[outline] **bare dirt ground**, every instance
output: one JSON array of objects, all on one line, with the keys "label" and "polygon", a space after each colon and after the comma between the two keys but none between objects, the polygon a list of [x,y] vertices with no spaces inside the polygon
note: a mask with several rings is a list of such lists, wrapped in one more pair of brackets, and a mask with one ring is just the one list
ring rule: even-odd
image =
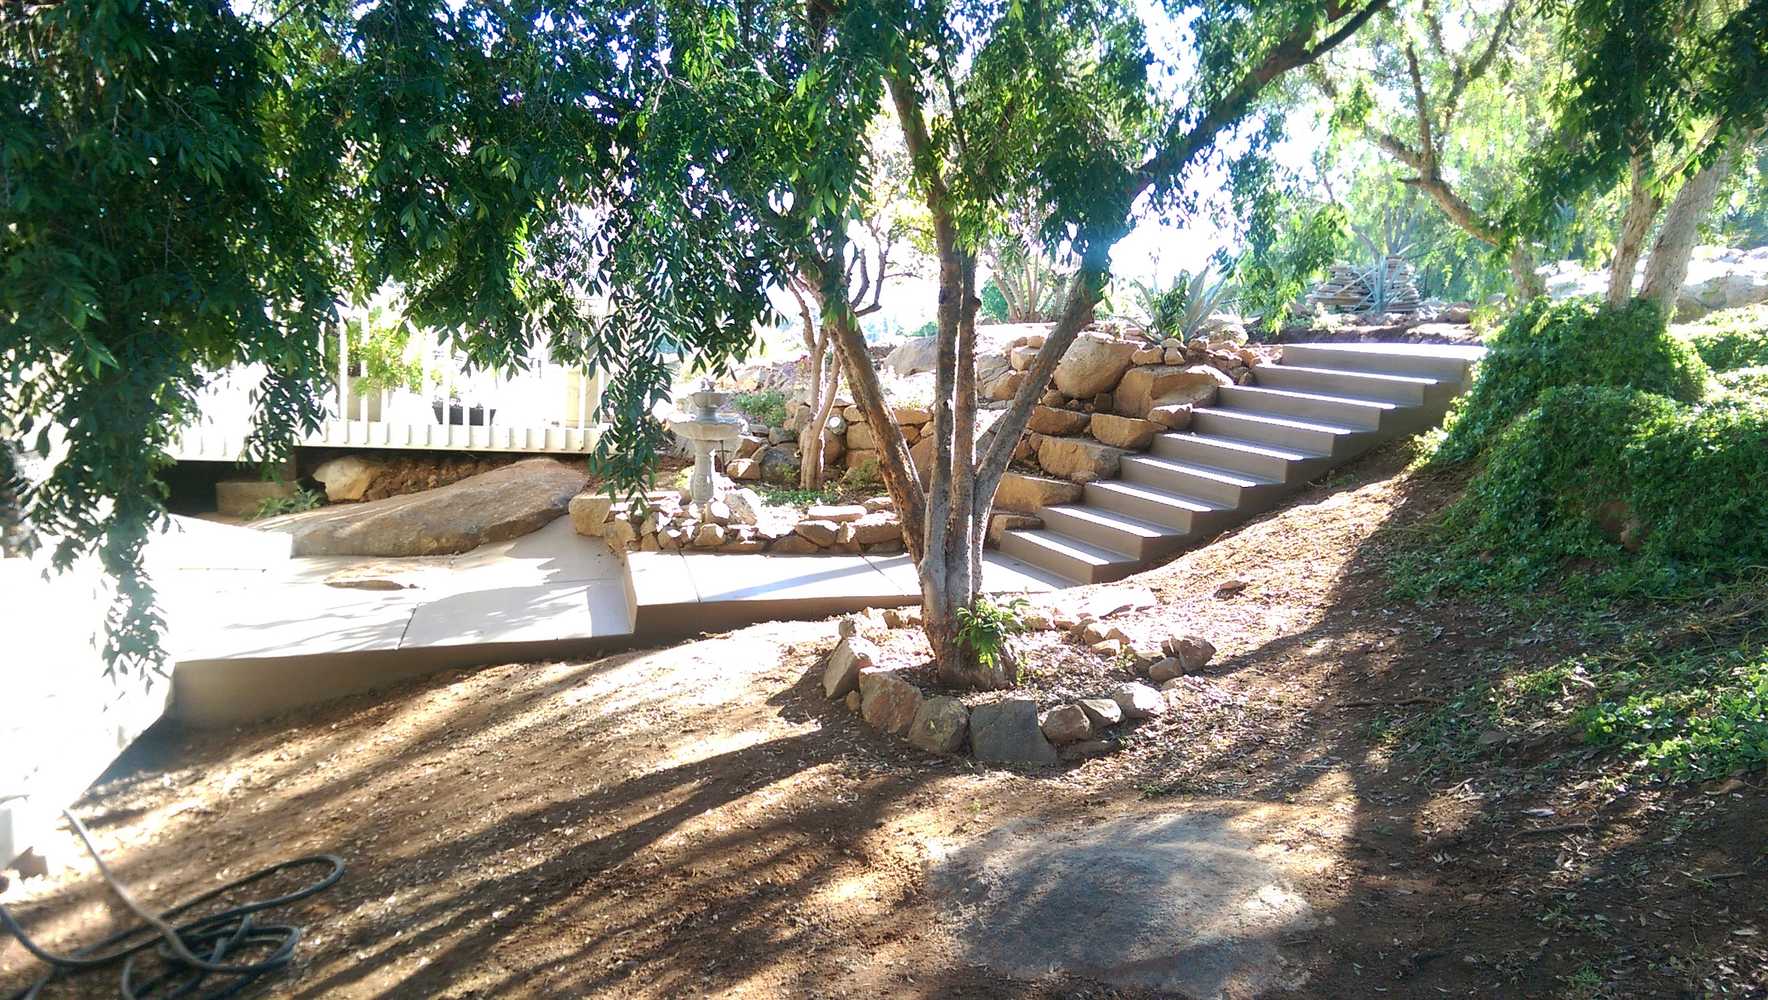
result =
[{"label": "bare dirt ground", "polygon": [[[1278,997],[1761,997],[1768,994],[1768,801],[1761,774],[1702,788],[1616,778],[1602,754],[1561,737],[1497,734],[1489,754],[1446,775],[1397,750],[1381,733],[1508,663],[1564,655],[1578,637],[1484,601],[1395,604],[1386,597],[1383,550],[1454,494],[1455,483],[1405,478],[1396,448],[1368,458],[1276,513],[1139,579],[1163,604],[1121,617],[1132,635],[1205,634],[1221,652],[1167,717],[1141,724],[1117,755],[1028,775],[926,756],[873,732],[819,693],[816,668],[835,640],[830,623],[780,623],[585,663],[519,664],[447,675],[230,732],[153,731],[78,807],[119,874],[147,898],[168,903],[287,856],[333,850],[351,864],[342,883],[287,914],[308,928],[294,971],[263,992],[286,997],[1147,997],[1077,976],[1016,981],[970,962],[963,941],[991,930],[954,921],[930,889],[929,862],[1027,817],[1080,829],[1123,817],[1207,813],[1267,847],[1323,921],[1281,947],[1306,982]],[[45,942],[68,949],[106,925],[112,906],[79,858],[63,872],[15,885],[8,895]],[[31,962],[13,943],[0,948],[0,992],[20,984]],[[101,978],[63,996],[105,995],[115,984]]]}]

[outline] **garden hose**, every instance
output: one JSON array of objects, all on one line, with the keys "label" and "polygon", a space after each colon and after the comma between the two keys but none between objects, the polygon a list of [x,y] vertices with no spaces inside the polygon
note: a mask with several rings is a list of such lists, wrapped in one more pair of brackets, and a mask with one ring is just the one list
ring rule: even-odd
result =
[{"label": "garden hose", "polygon": [[[301,931],[294,925],[257,923],[252,915],[312,896],[331,887],[342,877],[346,863],[334,854],[316,854],[282,862],[208,891],[157,915],[140,904],[102,860],[82,823],[70,812],[63,810],[111,889],[142,922],[64,956],[47,951],[31,939],[4,905],[0,905],[0,927],[19,940],[26,950],[51,968],[33,983],[10,996],[9,1000],[35,1000],[46,986],[73,975],[120,964],[119,995],[126,1000],[170,1000],[175,997],[214,1000],[236,996],[265,975],[289,965]],[[175,924],[173,920],[226,894],[281,873],[309,867],[324,868],[326,872],[314,882],[283,895],[238,904]],[[137,966],[137,959],[150,948],[155,949],[162,968],[150,974]],[[213,976],[227,980],[212,992],[198,993]],[[241,953],[265,954],[261,959],[245,960]]]}]

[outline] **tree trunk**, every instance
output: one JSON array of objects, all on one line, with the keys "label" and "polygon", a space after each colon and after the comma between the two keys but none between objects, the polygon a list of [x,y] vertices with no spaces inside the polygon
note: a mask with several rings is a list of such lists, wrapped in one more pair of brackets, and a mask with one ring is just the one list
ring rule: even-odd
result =
[{"label": "tree trunk", "polygon": [[1744,137],[1726,145],[1714,161],[1703,168],[1684,184],[1671,202],[1652,248],[1639,297],[1660,303],[1666,316],[1674,317],[1677,298],[1685,280],[1700,224],[1712,210],[1720,186],[1734,169],[1739,149],[1754,138]]},{"label": "tree trunk", "polygon": [[1525,303],[1545,294],[1544,282],[1536,272],[1533,254],[1519,238],[1511,249],[1508,259],[1510,271],[1518,302]]},{"label": "tree trunk", "polygon": [[1649,188],[1649,165],[1643,156],[1635,154],[1630,161],[1631,180],[1629,201],[1617,237],[1606,300],[1611,307],[1623,307],[1633,296],[1633,286],[1638,260],[1651,225],[1661,205],[1661,200]]}]

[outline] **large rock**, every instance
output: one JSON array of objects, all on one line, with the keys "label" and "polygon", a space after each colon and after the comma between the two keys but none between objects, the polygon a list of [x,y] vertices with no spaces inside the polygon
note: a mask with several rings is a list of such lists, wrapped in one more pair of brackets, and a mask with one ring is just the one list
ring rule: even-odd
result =
[{"label": "large rock", "polygon": [[861,696],[861,713],[866,722],[881,731],[893,735],[907,735],[922,705],[923,699],[919,689],[892,670],[867,670],[861,672],[859,679],[859,692]]},{"label": "large rock", "polygon": [[823,685],[825,696],[832,700],[844,699],[848,693],[858,689],[861,673],[873,666],[878,655],[877,647],[867,639],[854,635],[843,638],[831,654],[824,670]]},{"label": "large rock", "polygon": [[1121,460],[1125,452],[1117,448],[1080,438],[1046,437],[1040,441],[1037,452],[1038,463],[1047,473],[1078,483],[1115,478],[1118,474]]},{"label": "large rock", "polygon": [[1062,436],[1078,435],[1086,430],[1092,418],[1088,414],[1071,410],[1059,409],[1040,405],[1033,408],[1027,427],[1030,432],[1040,434]]},{"label": "large rock", "polygon": [[291,534],[293,555],[413,556],[461,553],[486,543],[505,540],[527,534],[565,514],[571,499],[583,489],[587,478],[582,465],[536,457],[507,465],[433,490],[323,510],[309,515],[266,522],[261,527]]},{"label": "large rock", "polygon": [[346,455],[331,459],[319,465],[313,472],[313,477],[323,485],[328,500],[333,502],[361,500],[383,469],[382,463],[368,457],[357,455]]},{"label": "large rock", "polygon": [[1080,485],[1063,480],[1028,475],[1009,471],[1003,475],[996,493],[995,509],[1023,513],[1033,513],[1045,507],[1079,501],[1084,489]]},{"label": "large rock", "polygon": [[1139,451],[1147,449],[1163,429],[1162,425],[1146,419],[1101,413],[1093,415],[1088,432],[1101,443],[1128,450]]},{"label": "large rock", "polygon": [[867,545],[901,539],[901,525],[897,516],[890,512],[875,512],[844,524],[838,535],[838,541]]},{"label": "large rock", "polygon": [[799,459],[796,450],[782,445],[773,445],[759,451],[751,461],[756,463],[759,478],[768,483],[791,485],[796,485],[799,474]]},{"label": "large rock", "polygon": [[1114,395],[1117,414],[1145,419],[1154,407],[1175,404],[1208,405],[1214,401],[1220,388],[1234,384],[1231,378],[1213,366],[1200,364],[1183,367],[1161,365],[1132,368],[1124,374]]},{"label": "large rock", "polygon": [[1053,744],[1060,745],[1084,740],[1092,736],[1092,723],[1087,713],[1078,705],[1069,704],[1057,707],[1045,713],[1040,723],[1041,732]]},{"label": "large rock", "polygon": [[1095,731],[1119,724],[1123,718],[1122,708],[1111,698],[1090,698],[1081,700],[1078,705],[1092,724]]},{"label": "large rock", "polygon": [[1113,339],[1097,333],[1084,332],[1077,336],[1055,368],[1053,380],[1055,387],[1070,397],[1083,398],[1111,391],[1131,366],[1131,357],[1140,346],[1132,342]]},{"label": "large rock", "polygon": [[970,732],[973,754],[977,760],[987,762],[1045,765],[1057,763],[1059,759],[1057,752],[1040,730],[1036,703],[1026,699],[1010,699],[976,707],[971,713]]},{"label": "large rock", "polygon": [[796,533],[820,547],[832,546],[837,540],[840,528],[836,522],[824,520],[811,519],[799,522],[795,528]]},{"label": "large rock", "polygon": [[1215,656],[1216,648],[1211,642],[1201,637],[1189,635],[1183,635],[1167,639],[1162,645],[1163,651],[1169,656],[1178,660],[1183,672],[1195,672],[1206,666]]},{"label": "large rock", "polygon": [[846,432],[846,447],[856,451],[876,451],[880,448],[878,438],[868,422],[853,422],[848,425]]},{"label": "large rock", "polygon": [[885,360],[885,366],[899,377],[906,377],[917,373],[934,371],[937,366],[938,338],[935,336],[908,338],[892,350]]},{"label": "large rock", "polygon": [[912,745],[932,753],[951,754],[962,750],[967,733],[969,713],[962,703],[951,697],[940,696],[923,700],[910,726],[907,739]]},{"label": "large rock", "polygon": [[572,497],[568,504],[568,513],[574,530],[577,534],[589,537],[601,537],[602,529],[608,518],[613,502],[612,498],[604,493],[585,492]]},{"label": "large rock", "polygon": [[1126,719],[1134,720],[1145,719],[1165,714],[1169,707],[1160,692],[1147,684],[1132,681],[1121,684],[1113,688],[1110,693],[1112,700],[1116,702]]}]

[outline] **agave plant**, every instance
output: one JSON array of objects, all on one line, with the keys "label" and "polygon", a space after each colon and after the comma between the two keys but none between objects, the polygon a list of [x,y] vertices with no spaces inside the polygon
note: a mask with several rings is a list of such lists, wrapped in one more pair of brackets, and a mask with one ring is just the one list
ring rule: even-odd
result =
[{"label": "agave plant", "polygon": [[1389,312],[1396,301],[1415,294],[1410,276],[1397,273],[1390,263],[1397,259],[1403,261],[1417,250],[1418,242],[1415,236],[1415,220],[1411,214],[1391,207],[1383,211],[1379,225],[1372,231],[1352,224],[1351,229],[1365,251],[1367,263],[1356,267],[1356,273],[1366,291],[1354,312],[1376,314]]},{"label": "agave plant", "polygon": [[1192,274],[1181,270],[1170,285],[1151,284],[1134,281],[1137,304],[1145,319],[1147,334],[1151,340],[1157,341],[1172,337],[1188,340],[1196,336],[1204,321],[1226,303],[1232,270],[1220,273],[1207,266]]}]

